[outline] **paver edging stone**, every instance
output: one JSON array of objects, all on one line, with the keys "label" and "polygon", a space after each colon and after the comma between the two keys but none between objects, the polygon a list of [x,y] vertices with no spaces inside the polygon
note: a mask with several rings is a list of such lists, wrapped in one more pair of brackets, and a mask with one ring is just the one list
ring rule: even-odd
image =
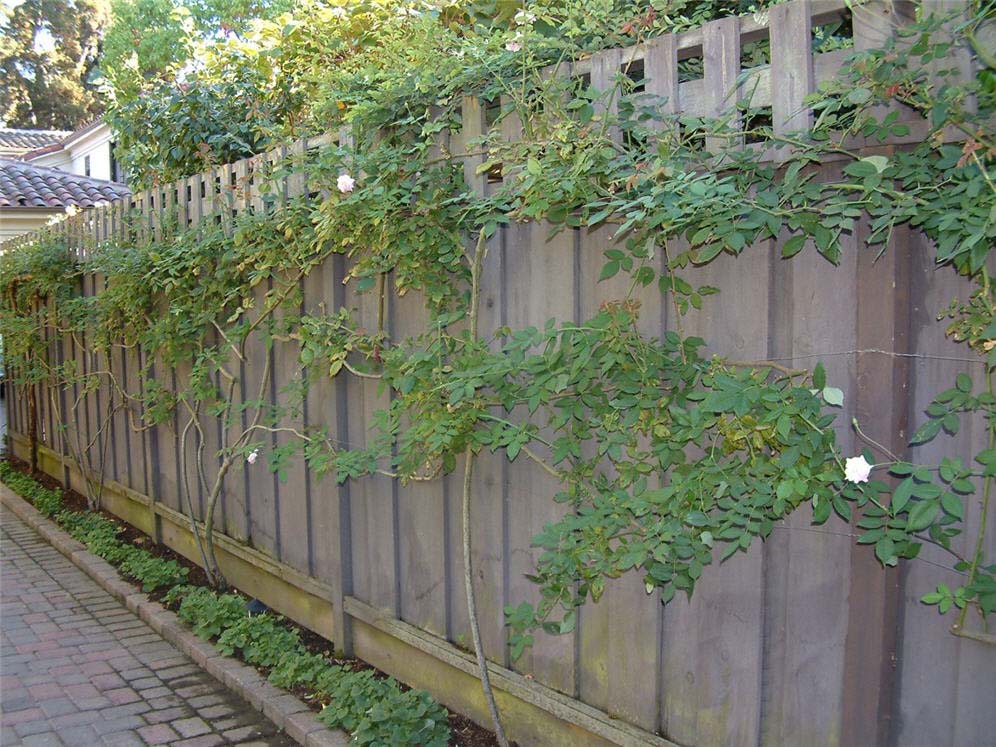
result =
[{"label": "paver edging stone", "polygon": [[254,708],[269,718],[290,737],[305,747],[347,747],[350,737],[343,731],[330,729],[318,722],[308,706],[293,695],[272,685],[254,668],[222,655],[212,644],[199,638],[184,626],[175,613],[150,600],[121,578],[113,566],[92,553],[0,481],[0,501],[16,515],[110,594],[146,623],[156,632],[203,668],[224,686],[244,699]]},{"label": "paver edging stone", "polygon": [[298,712],[287,716],[284,728],[287,734],[293,739],[301,744],[306,744],[308,735],[317,731],[323,730],[322,725],[315,720],[311,715],[305,712]]}]

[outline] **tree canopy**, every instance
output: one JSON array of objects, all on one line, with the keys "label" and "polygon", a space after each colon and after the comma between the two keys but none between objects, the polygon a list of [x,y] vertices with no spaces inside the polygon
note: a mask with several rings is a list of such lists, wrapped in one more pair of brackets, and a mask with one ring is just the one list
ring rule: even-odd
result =
[{"label": "tree canopy", "polygon": [[110,17],[109,0],[26,0],[18,5],[0,7],[0,69],[4,84],[0,89],[0,121],[11,127],[73,129],[103,112],[103,107],[96,83],[102,35]]},{"label": "tree canopy", "polygon": [[271,18],[290,9],[292,0],[112,0],[112,19],[105,36],[102,67],[117,97],[130,99],[158,81],[171,81],[188,64],[198,41],[244,35],[255,19]]}]

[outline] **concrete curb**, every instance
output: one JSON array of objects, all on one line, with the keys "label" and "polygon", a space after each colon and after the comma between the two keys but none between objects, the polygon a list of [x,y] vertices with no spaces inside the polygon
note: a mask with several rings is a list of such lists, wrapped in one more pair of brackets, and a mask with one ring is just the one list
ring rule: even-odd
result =
[{"label": "concrete curb", "polygon": [[212,644],[199,638],[180,621],[176,614],[153,601],[119,576],[117,570],[104,560],[88,552],[82,544],[74,539],[4,484],[0,482],[0,501],[22,520],[104,589],[145,622],[157,633],[171,643],[230,690],[240,696],[255,709],[261,712],[290,737],[305,747],[347,747],[351,741],[344,731],[330,729],[318,722],[310,707],[294,696],[272,685],[254,668],[219,653]]}]

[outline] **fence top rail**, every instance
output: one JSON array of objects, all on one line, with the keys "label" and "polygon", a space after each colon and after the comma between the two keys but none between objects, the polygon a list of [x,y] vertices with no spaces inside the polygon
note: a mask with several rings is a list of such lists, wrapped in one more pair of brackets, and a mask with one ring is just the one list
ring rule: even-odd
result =
[{"label": "fence top rail", "polygon": [[[546,75],[589,76],[593,88],[605,90],[621,74],[626,75],[634,63],[642,63],[647,92],[660,96],[667,113],[709,117],[724,115],[740,104],[747,90],[752,108],[771,108],[775,132],[803,128],[812,118],[802,101],[822,82],[837,77],[850,48],[821,53],[813,50],[813,28],[845,19],[854,9],[852,0],[792,0],[754,15],[722,18],[683,32],[666,34],[630,47],[602,50],[584,58],[545,69]],[[271,198],[263,195],[257,177],[266,164],[275,165],[289,154],[300,154],[344,140],[341,132],[304,137],[239,161],[214,166],[204,172],[159,185],[69,217],[55,225],[0,242],[0,253],[33,243],[51,231],[71,239],[71,249],[83,258],[88,252],[88,245],[124,230],[126,218],[139,216],[143,230],[159,231],[168,210],[175,210],[180,225],[190,225],[213,215],[218,220],[225,209],[231,218],[243,209],[263,209]],[[739,58],[742,45],[767,39],[771,42],[770,64],[743,69]],[[680,81],[677,67],[680,62],[702,57],[703,77]],[[280,198],[305,193],[306,178],[293,174],[286,177]],[[855,29],[855,47],[859,31]]]}]

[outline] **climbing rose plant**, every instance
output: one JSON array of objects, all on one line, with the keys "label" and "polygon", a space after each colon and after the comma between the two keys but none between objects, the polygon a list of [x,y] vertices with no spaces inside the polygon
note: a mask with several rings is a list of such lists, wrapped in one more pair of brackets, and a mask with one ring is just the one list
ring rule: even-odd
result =
[{"label": "climbing rose plant", "polygon": [[[551,497],[568,509],[533,539],[542,550],[532,578],[541,600],[506,608],[513,656],[532,644],[535,632],[568,633],[586,600],[598,601],[610,580],[636,571],[665,604],[679,592],[692,594],[706,566],[745,551],[799,507],[807,504],[817,525],[835,516],[852,523],[885,567],[916,558],[925,543],[951,555],[956,586],[940,586],[922,599],[944,613],[956,608],[959,632],[973,609],[984,619],[996,609],[996,567],[983,555],[996,454],[995,295],[986,261],[996,233],[996,191],[990,174],[996,149],[987,125],[995,102],[992,62],[979,53],[980,71],[970,80],[930,72],[955,49],[972,49],[982,13],[967,20],[926,14],[883,48],[855,54],[838,79],[807,101],[816,118],[810,131],[778,136],[767,126],[663,114],[662,104],[622,75],[608,92],[544,72],[552,61],[577,58],[596,45],[588,32],[550,34],[558,14],[543,8],[497,23],[424,12],[401,15],[369,57],[355,44],[331,76],[322,56],[312,61],[314,110],[352,137],[279,165],[273,176],[304,176],[313,199],[286,200],[278,210],[241,214],[228,224],[140,231],[93,248],[85,264],[61,251],[58,233],[2,259],[3,335],[19,334],[14,363],[24,380],[91,386],[102,376],[32,354],[44,347],[44,323],[67,335],[89,331],[91,344],[111,350],[122,344],[149,350],[141,393],[117,391],[123,404],[137,399],[148,424],[179,416],[200,456],[182,471],[198,478],[205,459],[222,459],[208,494],[205,565],[214,569],[210,522],[229,467],[264,456],[278,475],[296,458],[340,483],[379,473],[407,482],[429,480],[462,468],[465,528],[468,522],[474,460],[485,450],[534,463],[559,485]],[[972,294],[936,311],[950,319],[948,334],[978,355],[982,384],[963,374],[933,400],[910,446],[957,432],[970,417],[982,422],[989,442],[935,464],[917,464],[870,440],[861,454],[842,453],[834,426],[847,393],[831,385],[821,364],[810,370],[702,354],[705,341],[683,334],[681,318],[708,303],[718,289],[691,284],[687,270],[728,254],[749,262],[754,245],[778,239],[785,261],[804,251],[818,251],[831,274],[859,221],[867,221],[869,248],[884,253],[899,225],[921,231],[936,244],[936,262],[972,282]],[[529,220],[558,229],[613,227],[601,279],[629,276],[629,291],[584,321],[549,320],[543,327],[480,329],[481,274],[490,240],[511,221]],[[337,378],[376,379],[388,393],[364,445],[344,444],[323,425],[291,426],[315,381]],[[259,392],[236,396],[234,384],[249,343],[294,345],[303,375],[269,402],[270,364],[258,371]],[[299,288],[306,277],[336,253],[345,257],[347,287],[378,310],[365,317],[344,308],[303,311]],[[425,330],[403,339],[392,337],[383,308],[389,295],[418,294],[428,312]],[[439,144],[462,130],[465,96],[501,102],[489,130],[454,154]],[[916,111],[928,131],[921,142],[880,155],[850,148],[852,135],[874,144],[909,134],[898,105]],[[673,308],[676,329],[654,336],[641,331],[639,294],[659,291]],[[348,9],[334,17],[343,27],[321,44],[337,44],[371,28],[363,11]],[[781,165],[761,159],[759,150],[705,147],[745,137],[784,149]],[[102,272],[108,289],[83,299],[71,289],[83,271]],[[220,454],[203,454],[204,428],[213,419],[228,438]],[[807,167],[831,154],[842,161],[840,177],[820,179]],[[981,509],[976,535],[961,542],[969,500]],[[474,188],[468,157],[494,181],[486,194]],[[634,41],[655,30],[656,19],[631,19]],[[171,392],[161,377],[182,365],[190,371]],[[313,39],[320,30],[301,20],[286,35]],[[54,321],[36,314],[38,299],[56,299]],[[523,134],[512,143],[501,132],[503,122],[521,122]]]}]

